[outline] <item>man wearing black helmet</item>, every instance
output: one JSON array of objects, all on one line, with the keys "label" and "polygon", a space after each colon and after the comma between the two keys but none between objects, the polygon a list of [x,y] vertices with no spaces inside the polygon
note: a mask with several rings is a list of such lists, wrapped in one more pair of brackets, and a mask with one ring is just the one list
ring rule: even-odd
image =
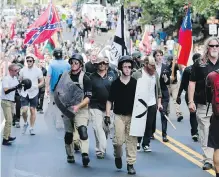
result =
[{"label": "man wearing black helmet", "polygon": [[[61,88],[62,92],[65,94],[73,97],[78,95],[73,95],[71,94],[75,91],[73,90],[69,90],[73,87],[69,87],[69,85],[74,84],[83,92],[83,98],[78,105],[70,105],[75,115],[75,117],[68,117],[64,114],[63,118],[65,130],[65,145],[67,156],[67,160],[70,164],[75,162],[74,155],[74,150],[73,133],[77,135],[78,132],[79,136],[79,140],[80,148],[82,156],[82,162],[85,167],[87,166],[90,161],[88,154],[89,148],[88,134],[87,130],[88,120],[88,104],[92,95],[92,85],[90,80],[88,76],[82,71],[83,65],[83,57],[79,54],[73,54],[73,56],[69,59],[69,63],[71,66],[71,71],[65,72],[59,77],[59,81],[57,82],[65,81],[66,85],[59,85],[58,83],[55,89],[55,92]],[[55,97],[55,100],[57,100],[57,97]],[[76,130],[74,128],[75,126]]]},{"label": "man wearing black helmet", "polygon": [[57,48],[53,50],[53,55],[55,59],[51,61],[48,67],[47,80],[46,86],[47,94],[50,95],[50,104],[44,117],[51,116],[50,111],[54,111],[53,112],[55,116],[55,120],[56,128],[63,128],[63,124],[61,116],[61,113],[54,103],[54,94],[53,94],[55,86],[57,82],[60,75],[61,74],[66,71],[70,70],[70,66],[67,61],[63,60],[63,58],[62,49]]},{"label": "man wearing black helmet", "polygon": [[131,121],[131,117],[134,103],[135,94],[137,81],[131,77],[131,72],[133,68],[133,59],[129,56],[122,56],[119,60],[118,65],[118,69],[122,72],[121,76],[112,83],[109,94],[108,100],[106,104],[106,116],[104,122],[110,123],[110,111],[113,105],[113,111],[115,115],[114,130],[115,128],[114,135],[113,144],[114,150],[115,164],[118,169],[122,169],[122,146],[125,141],[126,147],[127,166],[128,174],[135,174],[136,172],[133,165],[136,161],[136,155],[137,151],[136,147],[137,141],[137,137],[131,136],[129,134]]}]

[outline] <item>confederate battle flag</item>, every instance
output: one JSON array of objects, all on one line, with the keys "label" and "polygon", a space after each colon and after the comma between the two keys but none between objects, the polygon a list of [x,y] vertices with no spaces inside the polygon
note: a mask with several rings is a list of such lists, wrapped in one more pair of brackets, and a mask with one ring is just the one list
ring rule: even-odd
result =
[{"label": "confederate battle flag", "polygon": [[31,25],[28,27],[26,35],[24,42],[24,44],[29,45],[34,44],[38,44],[43,42],[50,38],[60,27],[60,21],[56,10],[52,3],[50,3],[48,7],[44,13]]}]

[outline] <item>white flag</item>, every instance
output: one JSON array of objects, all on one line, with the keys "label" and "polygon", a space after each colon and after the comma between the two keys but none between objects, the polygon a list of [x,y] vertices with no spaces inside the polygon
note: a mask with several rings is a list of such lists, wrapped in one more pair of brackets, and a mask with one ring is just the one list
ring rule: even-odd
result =
[{"label": "white flag", "polygon": [[125,27],[124,8],[125,7],[121,6],[121,10],[119,18],[117,23],[116,34],[115,34],[113,42],[111,46],[110,57],[110,63],[116,65],[118,64],[118,60],[120,57],[128,54],[127,49],[127,47],[125,41]]}]

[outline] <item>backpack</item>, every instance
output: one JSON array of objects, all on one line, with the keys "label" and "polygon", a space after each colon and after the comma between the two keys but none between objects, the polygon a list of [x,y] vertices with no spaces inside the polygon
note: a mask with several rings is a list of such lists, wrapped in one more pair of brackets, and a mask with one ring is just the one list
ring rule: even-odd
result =
[{"label": "backpack", "polygon": [[[206,80],[206,90],[207,100],[211,100],[212,108],[213,113],[214,117],[219,119],[219,69],[214,71],[213,71],[208,74]],[[206,115],[207,115],[210,103],[208,106]],[[211,97],[210,95],[209,97],[210,94],[207,93],[211,92]]]}]

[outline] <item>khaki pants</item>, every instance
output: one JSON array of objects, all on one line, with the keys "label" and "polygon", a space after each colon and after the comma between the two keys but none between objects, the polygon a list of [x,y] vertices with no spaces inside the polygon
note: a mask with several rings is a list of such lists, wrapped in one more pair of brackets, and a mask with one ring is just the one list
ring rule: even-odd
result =
[{"label": "khaki pants", "polygon": [[114,139],[113,137],[114,154],[115,158],[119,158],[122,157],[123,153],[122,148],[123,143],[127,144],[126,145],[126,156],[127,164],[133,164],[136,162],[137,148],[137,137],[131,136],[129,135],[130,129],[131,120],[131,116],[115,115],[114,128]]},{"label": "khaki pants", "polygon": [[91,118],[93,128],[96,141],[96,154],[103,153],[105,153],[107,144],[107,138],[109,130],[109,127],[106,127],[104,120],[105,112],[102,111],[98,109],[89,109],[90,116],[90,120]]},{"label": "khaki pants", "polygon": [[178,94],[179,86],[176,82],[176,84],[171,84],[168,86],[169,94],[172,95],[172,96],[174,103],[176,111],[176,113],[177,117],[182,116],[182,113],[180,109],[180,105],[176,103],[177,96]]},{"label": "khaki pants", "polygon": [[1,101],[1,105],[5,119],[5,125],[3,134],[3,138],[7,140],[8,140],[8,139],[10,136],[11,132],[12,120],[14,108],[14,103],[9,101],[3,100]]},{"label": "khaki pants", "polygon": [[87,127],[88,123],[88,109],[86,108],[82,108],[84,109],[79,110],[74,119],[74,121],[73,123],[73,119],[69,118],[65,116],[63,116],[63,117],[65,132],[72,133],[73,133],[73,141],[70,145],[66,144],[65,143],[66,152],[68,156],[73,156],[74,154],[74,144],[79,144],[81,151],[81,153],[87,153],[88,155],[89,147],[89,139],[85,140],[81,140],[80,138],[77,130],[78,128],[79,127],[83,125]]},{"label": "khaki pants", "polygon": [[201,147],[204,153],[204,162],[208,162],[212,164],[213,162],[213,157],[214,149],[209,147],[207,147],[209,131],[210,124],[210,120],[212,113],[212,108],[210,105],[208,112],[207,116],[206,117],[207,110],[207,106],[205,105],[198,104],[197,107],[197,115],[198,129],[200,141],[201,143]]}]

